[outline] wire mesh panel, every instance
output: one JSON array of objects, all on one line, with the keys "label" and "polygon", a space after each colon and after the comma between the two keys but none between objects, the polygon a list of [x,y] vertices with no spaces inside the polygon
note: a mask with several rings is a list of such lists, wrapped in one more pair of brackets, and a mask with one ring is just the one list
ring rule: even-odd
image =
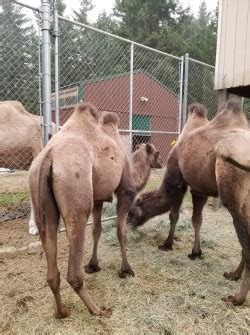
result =
[{"label": "wire mesh panel", "polygon": [[216,113],[218,108],[218,93],[214,89],[215,68],[213,66],[199,62],[189,57],[188,66],[188,88],[187,103],[188,105],[195,102],[198,102],[205,105],[208,110],[208,118],[212,119]]},{"label": "wire mesh panel", "polygon": [[61,19],[59,22],[59,48],[60,90],[59,99],[61,124],[63,124],[71,114],[76,103],[82,101],[91,102],[99,111],[112,111],[117,113],[120,118],[120,128],[128,129],[129,90],[130,52],[130,45],[127,43],[68,22]]},{"label": "wire mesh panel", "polygon": [[[163,161],[165,164],[173,141],[178,137],[180,104],[179,99],[180,76],[179,71],[181,59],[140,45],[136,43],[113,36],[59,16],[59,64],[60,80],[59,101],[61,126],[72,113],[76,104],[81,101],[91,102],[99,111],[111,111],[116,113],[120,120],[119,126],[121,137],[128,151],[131,155],[141,143],[153,143],[159,151]],[[159,186],[164,168],[160,172],[154,172],[146,188],[151,189]],[[105,216],[114,215],[114,205],[105,208]],[[53,119],[55,119],[55,94],[52,92],[52,107]]]},{"label": "wire mesh panel", "polygon": [[34,12],[30,9],[26,9],[7,0],[2,0],[0,6],[1,28],[0,26],[2,51],[0,59],[0,71],[1,75],[0,88],[0,182],[0,220],[5,220],[16,217],[23,214],[28,209],[29,198],[27,176],[27,171],[33,159],[42,148],[42,133],[40,123],[40,119],[39,94],[40,90],[39,79],[39,41],[38,12]]}]

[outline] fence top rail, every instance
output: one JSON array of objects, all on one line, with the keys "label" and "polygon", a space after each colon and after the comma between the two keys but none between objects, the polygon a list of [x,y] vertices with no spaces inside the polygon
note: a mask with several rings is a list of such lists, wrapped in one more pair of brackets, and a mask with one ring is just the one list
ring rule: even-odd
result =
[{"label": "fence top rail", "polygon": [[198,64],[206,66],[212,68],[210,69],[215,69],[215,66],[205,63],[206,62],[199,61],[190,57],[188,59]]},{"label": "fence top rail", "polygon": [[22,6],[38,12],[41,12],[41,9],[36,7],[34,7],[30,5],[25,4],[19,1],[13,0],[12,1],[12,2],[18,5],[21,5]]},{"label": "fence top rail", "polygon": [[101,30],[79,22],[66,18],[62,16],[58,15],[58,17],[60,20],[74,24],[80,27],[88,29],[116,39],[127,43],[132,44],[137,46],[165,56],[181,61],[181,57],[178,57],[164,52],[147,46],[133,41],[128,39],[123,38],[119,36],[106,32]]}]

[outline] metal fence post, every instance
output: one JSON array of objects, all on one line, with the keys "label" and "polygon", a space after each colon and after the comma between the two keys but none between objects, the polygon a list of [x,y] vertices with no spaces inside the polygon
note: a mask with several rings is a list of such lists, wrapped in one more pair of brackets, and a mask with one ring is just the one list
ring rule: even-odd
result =
[{"label": "metal fence post", "polygon": [[179,70],[179,108],[178,125],[178,131],[179,135],[181,133],[182,121],[182,116],[183,98],[183,78],[184,62],[184,58],[182,55]]},{"label": "metal fence post", "polygon": [[188,83],[189,65],[189,55],[187,52],[184,57],[184,82],[183,95],[183,99],[182,122],[182,128],[183,128],[186,122],[187,114],[188,95]]},{"label": "metal fence post", "polygon": [[54,27],[53,31],[54,39],[54,46],[55,48],[54,53],[55,61],[54,59],[55,67],[55,117],[56,129],[57,133],[59,131],[60,123],[60,119],[59,100],[59,56],[58,37],[58,18],[57,1],[55,1],[54,4]]},{"label": "metal fence post", "polygon": [[51,134],[51,57],[50,50],[51,46],[50,41],[50,5],[46,0],[42,0],[42,77],[42,98],[43,116],[44,138],[44,146],[46,145],[49,139],[49,135]]},{"label": "metal fence post", "polygon": [[129,141],[131,153],[132,153],[133,145],[133,70],[134,64],[133,66],[134,56],[134,43],[131,43],[130,48],[130,78],[129,97]]}]

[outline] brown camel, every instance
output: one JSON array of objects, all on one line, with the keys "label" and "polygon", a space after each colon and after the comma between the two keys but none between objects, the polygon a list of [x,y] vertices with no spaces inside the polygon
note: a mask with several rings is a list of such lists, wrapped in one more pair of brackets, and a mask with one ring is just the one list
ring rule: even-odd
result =
[{"label": "brown camel", "polygon": [[[250,185],[249,164],[250,158],[249,152],[250,138],[247,120],[239,104],[233,101],[228,101],[219,111],[213,120],[208,122],[205,113],[195,107],[188,119],[187,125],[175,146],[170,153],[167,164],[167,169],[160,190],[146,193],[137,199],[129,214],[128,221],[137,226],[142,224],[149,219],[157,215],[162,214],[170,210],[170,230],[169,235],[163,245],[159,247],[162,251],[172,249],[175,227],[178,220],[180,207],[188,185],[191,189],[193,205],[192,223],[195,231],[195,241],[190,258],[194,259],[201,256],[200,237],[200,230],[202,222],[202,210],[209,196],[215,197],[219,195],[223,204],[231,214],[238,238],[243,250],[243,257],[237,270],[230,273],[226,273],[225,277],[231,279],[238,279],[245,265],[245,275],[239,293],[224,299],[237,305],[242,304],[250,287],[250,214],[249,203]],[[192,130],[192,117],[203,120],[205,125]]]},{"label": "brown camel", "polygon": [[[137,193],[144,187],[146,183],[149,178],[150,174],[152,168],[162,168],[162,164],[159,157],[159,153],[156,149],[154,145],[149,143],[145,144],[138,145],[136,151],[133,153],[131,163],[132,181]],[[92,214],[93,218],[92,230],[93,240],[94,242],[92,255],[88,265],[85,266],[85,272],[90,273],[97,272],[101,270],[100,266],[98,264],[97,252],[99,239],[100,239],[102,229],[101,220],[101,214],[103,206],[103,201],[94,202],[94,206]],[[104,112],[100,118],[99,125],[103,131],[115,140],[119,147],[125,147],[120,137],[119,132],[117,125],[118,120],[115,114],[106,112]],[[120,277],[124,277],[124,273],[119,272]],[[131,275],[134,275],[133,271],[131,271]],[[112,197],[108,200],[112,201]]]},{"label": "brown camel", "polygon": [[[89,215],[93,210],[94,222],[101,214],[100,209],[104,201],[108,201],[114,192],[117,197],[117,235],[121,247],[122,263],[119,273],[121,277],[134,274],[128,262],[126,254],[126,218],[136,193],[136,188],[133,183],[131,167],[123,146],[118,145],[120,139],[116,124],[117,119],[113,113],[108,113],[103,116],[102,122],[98,124],[99,116],[93,107],[87,104],[82,104],[77,107],[72,115],[57,134],[53,136],[49,143],[37,157],[30,168],[30,189],[35,218],[46,255],[48,268],[47,280],[56,300],[56,317],[60,318],[69,316],[69,310],[61,303],[60,288],[60,275],[57,265],[57,235],[60,213],[63,218],[69,242],[69,258],[67,280],[75,291],[83,301],[92,314],[108,317],[111,315],[111,310],[103,307],[98,308],[89,295],[84,285],[82,269],[82,262],[84,247],[85,228]],[[113,136],[109,136],[108,132],[112,132]]]}]

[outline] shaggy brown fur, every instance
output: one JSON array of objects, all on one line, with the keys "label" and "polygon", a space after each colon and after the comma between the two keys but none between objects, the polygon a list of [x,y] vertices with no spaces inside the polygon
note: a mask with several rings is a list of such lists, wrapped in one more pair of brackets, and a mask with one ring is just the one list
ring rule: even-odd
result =
[{"label": "shaggy brown fur", "polygon": [[117,125],[117,117],[113,114],[103,114],[99,123],[99,115],[94,108],[87,104],[81,104],[75,110],[73,114],[58,133],[52,138],[50,142],[38,156],[33,163],[30,169],[30,189],[35,218],[46,255],[48,268],[47,280],[55,298],[57,308],[56,317],[67,317],[69,313],[68,309],[62,304],[60,293],[60,275],[57,266],[57,235],[60,213],[63,218],[69,242],[69,259],[67,279],[71,286],[83,301],[92,314],[108,317],[111,315],[111,310],[103,307],[98,308],[89,295],[84,285],[82,269],[82,262],[84,247],[85,228],[89,215],[93,210],[93,226],[94,250],[90,266],[97,267],[93,270],[98,270],[97,254],[97,245],[101,230],[101,216],[102,204],[115,193],[117,197],[117,235],[121,247],[122,261],[119,276],[135,275],[128,262],[126,254],[126,218],[136,193],[136,188],[133,184],[131,166],[119,136]]},{"label": "shaggy brown fur", "polygon": [[[201,256],[200,237],[200,230],[202,222],[202,210],[209,196],[220,196],[222,202],[228,209],[233,218],[236,231],[243,250],[245,267],[245,276],[239,293],[227,299],[236,305],[245,302],[246,294],[250,287],[250,232],[248,228],[250,224],[249,196],[250,192],[250,176],[248,170],[250,154],[245,150],[241,155],[237,150],[239,145],[243,146],[243,137],[245,142],[245,148],[249,148],[250,143],[247,120],[239,105],[233,101],[228,101],[219,111],[215,118],[209,123],[205,116],[192,108],[193,113],[189,116],[187,124],[183,132],[169,156],[165,177],[159,190],[141,196],[130,211],[128,220],[135,226],[140,225],[150,218],[170,210],[170,230],[168,238],[160,249],[165,250],[172,249],[173,240],[176,222],[178,221],[179,211],[187,186],[191,187],[193,206],[192,222],[195,230],[195,241],[192,253],[189,257],[193,259]],[[193,121],[202,121],[201,126],[195,129],[200,124]],[[235,143],[234,147],[226,144],[230,142]],[[242,268],[241,264],[237,270],[237,275]],[[239,168],[243,165],[244,169]],[[192,131],[192,122],[194,126]]]}]

